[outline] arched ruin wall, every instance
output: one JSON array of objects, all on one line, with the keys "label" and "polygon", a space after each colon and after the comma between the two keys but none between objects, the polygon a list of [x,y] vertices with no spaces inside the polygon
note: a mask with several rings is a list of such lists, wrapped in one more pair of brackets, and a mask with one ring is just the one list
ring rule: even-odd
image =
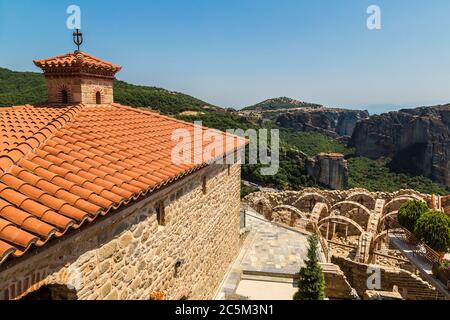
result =
[{"label": "arched ruin wall", "polygon": [[[292,205],[297,200],[305,194],[314,193],[320,194],[328,200],[331,205],[344,201],[352,194],[359,192],[368,194],[375,199],[383,199],[387,203],[396,198],[410,195],[420,197],[430,205],[432,201],[432,195],[424,194],[419,193],[413,190],[401,190],[393,193],[381,192],[370,192],[364,189],[336,190],[324,190],[313,188],[306,188],[300,191],[269,192],[263,192],[261,191],[250,194],[243,199],[253,207],[254,207],[259,199],[267,199],[272,208],[281,205]],[[450,196],[442,197],[442,198],[450,211]]]}]

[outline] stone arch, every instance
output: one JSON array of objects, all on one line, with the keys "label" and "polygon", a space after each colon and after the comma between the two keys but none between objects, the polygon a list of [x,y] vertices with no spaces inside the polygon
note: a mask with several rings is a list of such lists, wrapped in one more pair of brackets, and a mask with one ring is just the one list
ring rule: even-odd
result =
[{"label": "stone arch", "polygon": [[268,219],[271,220],[271,215],[272,207],[270,201],[265,198],[262,197],[257,199],[254,202],[253,209],[254,207],[255,211],[262,215]]},{"label": "stone arch", "polygon": [[306,219],[306,217],[305,213],[296,208],[292,206],[286,205],[280,205],[273,208],[273,211],[277,211],[284,210],[289,211],[298,215],[301,217]]},{"label": "stone arch", "polygon": [[375,236],[372,242],[372,247],[374,251],[378,245],[380,240],[381,240],[386,236],[387,236],[389,232],[402,231],[402,230],[400,227],[399,229],[395,229],[385,230]]},{"label": "stone arch", "polygon": [[382,217],[381,218],[379,222],[379,226],[381,226],[382,227],[384,222],[388,219],[391,218],[396,218],[398,213],[398,211],[393,211],[387,214]]},{"label": "stone arch", "polygon": [[328,216],[330,214],[329,209],[329,207],[324,203],[317,203],[314,208],[311,214],[310,219],[316,222],[316,223]]},{"label": "stone arch", "polygon": [[403,204],[408,201],[414,200],[418,200],[424,202],[426,202],[422,199],[417,199],[416,197],[408,196],[400,196],[402,197],[397,197],[392,200],[385,205],[384,210],[384,214],[386,214],[390,213],[394,211],[398,211]]},{"label": "stone arch", "polygon": [[410,189],[405,189],[407,190],[401,190],[395,193],[395,197],[410,197],[414,198],[418,200],[424,200],[422,194],[414,190]]},{"label": "stone arch", "polygon": [[338,211],[340,215],[346,216],[350,218],[361,226],[363,226],[365,230],[369,224],[372,214],[370,210],[366,207],[357,202],[345,200],[334,205],[331,210],[334,211]]},{"label": "stone arch", "polygon": [[347,223],[353,226],[359,233],[360,234],[364,234],[365,232],[365,230],[355,221],[350,218],[340,215],[332,215],[325,218],[320,221],[318,226],[319,230],[325,225],[325,223],[329,222],[333,220],[339,220],[345,223]]},{"label": "stone arch", "polygon": [[324,203],[328,205],[329,206],[330,204],[327,198],[324,196],[318,193],[305,193],[291,205],[301,210],[312,212],[312,211],[317,203]]},{"label": "stone arch", "polygon": [[371,211],[366,207],[357,202],[345,200],[334,205],[331,209],[332,211],[336,210],[341,211],[343,207],[347,207],[355,209],[359,209],[366,213],[369,217],[371,215]]},{"label": "stone arch", "polygon": [[78,300],[78,296],[77,292],[74,288],[70,288],[66,285],[54,284],[42,285],[39,289],[30,292],[20,298],[20,300],[25,300],[25,301],[29,300],[33,301],[34,300]]},{"label": "stone arch", "polygon": [[356,202],[362,205],[371,210],[375,208],[376,199],[366,192],[356,192],[349,194],[345,201],[349,201]]},{"label": "stone arch", "polygon": [[286,205],[280,205],[275,207],[274,207],[272,211],[275,212],[282,211],[286,211],[290,212],[290,216],[288,217],[278,217],[281,221],[282,222],[286,223],[290,226],[295,226],[297,221],[299,219],[304,221],[309,220],[305,213],[296,208],[292,206]]}]

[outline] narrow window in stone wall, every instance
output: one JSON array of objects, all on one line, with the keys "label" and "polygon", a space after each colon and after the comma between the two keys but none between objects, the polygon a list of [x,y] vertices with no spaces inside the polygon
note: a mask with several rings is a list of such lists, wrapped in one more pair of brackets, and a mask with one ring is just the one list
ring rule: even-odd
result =
[{"label": "narrow window in stone wall", "polygon": [[63,89],[61,92],[61,103],[66,104],[68,104],[69,101],[68,94],[67,90]]},{"label": "narrow window in stone wall", "polygon": [[202,179],[202,186],[203,194],[206,195],[207,193],[207,179],[205,175]]},{"label": "narrow window in stone wall", "polygon": [[102,93],[98,92],[96,94],[96,104],[101,104],[101,94]]},{"label": "narrow window in stone wall", "polygon": [[157,218],[158,224],[161,226],[165,226],[165,209],[164,202],[162,201],[157,204],[155,210],[156,208]]}]

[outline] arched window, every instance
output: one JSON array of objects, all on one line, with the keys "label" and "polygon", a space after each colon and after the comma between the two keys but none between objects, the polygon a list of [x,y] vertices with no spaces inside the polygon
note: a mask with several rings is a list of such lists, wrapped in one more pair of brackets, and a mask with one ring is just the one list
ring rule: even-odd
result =
[{"label": "arched window", "polygon": [[101,94],[100,92],[96,92],[96,104],[101,104]]},{"label": "arched window", "polygon": [[61,101],[63,104],[67,104],[69,103],[69,99],[67,90],[63,89],[61,92]]}]

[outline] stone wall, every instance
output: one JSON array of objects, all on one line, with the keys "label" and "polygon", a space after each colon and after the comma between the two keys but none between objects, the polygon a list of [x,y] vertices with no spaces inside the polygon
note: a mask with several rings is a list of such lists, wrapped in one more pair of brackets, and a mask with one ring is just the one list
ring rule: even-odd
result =
[{"label": "stone wall", "polygon": [[325,280],[325,291],[326,297],[331,299],[350,300],[355,300],[359,299],[359,297],[355,290],[351,287],[344,274],[337,265],[328,263],[320,263],[324,274]]},{"label": "stone wall", "polygon": [[371,265],[355,262],[345,258],[333,256],[331,262],[339,266],[344,273],[351,286],[356,290],[359,296],[363,297],[368,289],[367,286],[367,280],[370,275],[368,272],[368,267],[379,268],[381,276],[381,278],[379,291],[392,291],[396,286],[405,299],[410,300],[435,300],[437,296],[437,290],[419,277],[406,270],[395,268],[390,268],[378,265]]},{"label": "stone wall", "polygon": [[[0,275],[0,299],[10,299],[30,293],[43,286],[56,285],[68,285],[75,288],[78,299],[149,299],[151,292],[164,292],[166,299],[212,299],[228,267],[238,253],[240,246],[240,165],[234,165],[229,168],[224,165],[214,165],[205,168],[183,179],[116,213],[112,213],[58,241],[53,241],[41,249],[32,252],[22,259],[15,259],[1,266]],[[159,226],[155,209],[162,200],[165,208],[165,226]],[[202,178],[207,176],[206,195],[202,189]],[[177,261],[181,265],[176,268]]]},{"label": "stone wall", "polygon": [[[306,188],[299,191],[271,192],[261,191],[250,194],[245,197],[245,201],[249,203],[253,208],[258,209],[258,204],[261,209],[271,212],[274,207],[282,205],[292,205],[303,211],[309,211],[313,208],[309,201],[314,198],[315,203],[319,202],[323,202],[331,207],[338,203],[346,200],[353,195],[360,194],[368,196],[374,199],[384,199],[387,205],[393,200],[397,198],[404,198],[410,196],[418,197],[425,200],[430,208],[432,204],[432,196],[427,194],[422,194],[412,190],[401,190],[393,193],[383,192],[369,192],[364,189],[334,190],[323,190],[315,188]],[[390,204],[395,211],[395,202],[394,205]]]},{"label": "stone wall", "polygon": [[48,96],[48,102],[53,103],[62,103],[62,96],[61,94],[62,90],[66,90],[68,94],[69,103],[74,104],[80,103],[89,104],[96,104],[96,93],[100,91],[101,99],[101,103],[106,104],[113,103],[113,79],[106,79],[90,77],[87,76],[81,77],[72,76],[46,76],[46,80]]}]

